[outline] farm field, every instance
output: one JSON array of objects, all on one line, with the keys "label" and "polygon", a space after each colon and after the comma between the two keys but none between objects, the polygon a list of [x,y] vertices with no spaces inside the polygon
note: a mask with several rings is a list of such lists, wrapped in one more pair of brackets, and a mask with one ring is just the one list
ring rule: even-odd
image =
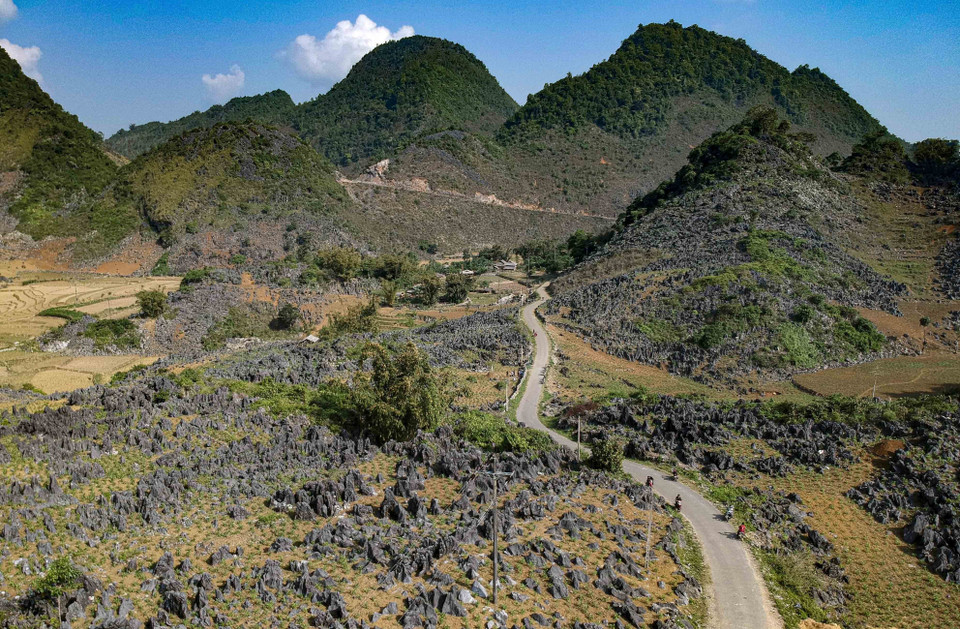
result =
[{"label": "farm field", "polygon": [[85,387],[101,382],[108,382],[114,373],[127,370],[135,366],[153,364],[159,357],[147,357],[138,355],[86,356],[79,357],[33,351],[14,350],[0,353],[0,387],[21,388],[28,385],[46,394],[66,392]]},{"label": "farm field", "polygon": [[0,288],[0,349],[11,347],[16,343],[28,341],[63,323],[62,319],[37,316],[45,309],[56,307],[69,307],[105,318],[124,316],[133,313],[136,293],[145,290],[160,290],[167,292],[177,289],[180,279],[175,277],[121,277],[49,272],[29,272],[19,276]]},{"label": "farm field", "polygon": [[877,396],[884,398],[923,394],[952,394],[960,391],[960,356],[943,352],[932,352],[922,356],[904,356],[880,360],[856,366],[823,370],[818,372],[798,375],[794,379],[797,385],[804,390],[821,395],[841,394],[854,397],[872,396],[875,383]]}]

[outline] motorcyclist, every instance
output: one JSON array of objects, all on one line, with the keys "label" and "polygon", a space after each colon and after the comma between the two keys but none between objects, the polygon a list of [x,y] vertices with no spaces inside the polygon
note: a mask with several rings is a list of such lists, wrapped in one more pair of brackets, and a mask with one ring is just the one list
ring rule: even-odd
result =
[{"label": "motorcyclist", "polygon": [[675,501],[674,506],[677,511],[680,511],[682,506],[682,499],[680,495],[678,494],[675,499]]},{"label": "motorcyclist", "polygon": [[678,470],[676,466],[674,466],[672,470],[672,476],[674,481],[678,480],[679,478],[679,474]]},{"label": "motorcyclist", "polygon": [[738,530],[737,535],[738,539],[743,540],[746,534],[746,528],[744,524],[740,524],[738,528]]},{"label": "motorcyclist", "polygon": [[732,519],[734,515],[734,507],[733,505],[729,505],[726,511],[725,515],[725,519],[728,521]]},{"label": "motorcyclist", "polygon": [[652,488],[654,485],[654,480],[653,476],[648,475],[646,479],[646,486]]}]

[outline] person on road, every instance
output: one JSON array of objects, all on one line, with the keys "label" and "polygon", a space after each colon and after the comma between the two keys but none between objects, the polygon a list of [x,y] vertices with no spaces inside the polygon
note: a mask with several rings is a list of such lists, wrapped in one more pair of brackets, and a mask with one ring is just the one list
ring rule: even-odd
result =
[{"label": "person on road", "polygon": [[739,540],[743,540],[746,534],[746,528],[744,524],[740,524],[738,528],[737,536]]},{"label": "person on road", "polygon": [[653,488],[654,484],[654,479],[653,477],[648,475],[646,479],[646,486],[650,488]]},{"label": "person on road", "polygon": [[680,495],[678,494],[675,499],[675,501],[674,506],[677,511],[681,511],[682,503],[682,499]]},{"label": "person on road", "polygon": [[725,516],[725,520],[729,521],[733,518],[734,514],[734,507],[733,505],[729,505],[726,511]]},{"label": "person on road", "polygon": [[675,465],[672,470],[672,477],[675,482],[679,479],[679,474],[678,469]]}]

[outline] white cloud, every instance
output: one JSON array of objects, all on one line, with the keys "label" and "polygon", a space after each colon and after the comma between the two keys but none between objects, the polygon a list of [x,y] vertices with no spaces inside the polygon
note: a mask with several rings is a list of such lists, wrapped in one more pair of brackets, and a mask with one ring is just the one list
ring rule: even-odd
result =
[{"label": "white cloud", "polygon": [[410,26],[403,26],[392,34],[387,27],[378,25],[365,15],[360,14],[354,23],[346,20],[340,22],[320,40],[309,34],[300,35],[283,51],[279,52],[279,57],[289,62],[298,75],[314,84],[327,84],[335,82],[345,77],[353,65],[357,62],[368,52],[382,43],[414,35],[414,29]]},{"label": "white cloud", "polygon": [[213,102],[222,103],[239,94],[245,85],[245,74],[239,66],[233,65],[228,74],[217,74],[214,76],[207,74],[202,75],[202,81],[207,91],[208,96]]},{"label": "white cloud", "polygon": [[0,39],[0,45],[7,53],[12,58],[19,64],[24,74],[34,79],[39,83],[43,84],[43,76],[39,71],[38,64],[43,54],[40,48],[36,46],[26,47],[22,47],[13,43],[6,39]]},{"label": "white cloud", "polygon": [[0,22],[8,21],[14,19],[18,13],[18,9],[13,0],[0,0]]}]

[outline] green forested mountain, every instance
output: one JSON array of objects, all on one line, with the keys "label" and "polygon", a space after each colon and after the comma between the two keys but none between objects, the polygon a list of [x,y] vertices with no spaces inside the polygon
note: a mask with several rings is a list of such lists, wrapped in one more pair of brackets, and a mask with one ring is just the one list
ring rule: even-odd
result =
[{"label": "green forested mountain", "polygon": [[99,217],[84,214],[85,201],[103,189],[115,174],[116,167],[104,150],[100,137],[53,101],[35,81],[25,76],[16,62],[0,48],[0,209],[6,209],[18,222],[17,229],[39,239],[49,235],[62,236],[89,230],[98,223]]},{"label": "green forested mountain", "polygon": [[299,108],[295,124],[302,136],[336,163],[348,164],[365,158],[387,156],[403,142],[426,132],[454,129],[491,134],[516,110],[517,105],[476,57],[460,45],[438,38],[415,36],[386,43],[376,48],[357,63],[346,77],[325,94]]},{"label": "green forested mountain", "polygon": [[121,170],[119,179],[105,202],[137,206],[150,226],[165,240],[171,241],[186,232],[233,227],[250,220],[277,219],[298,212],[319,215],[335,213],[346,201],[346,193],[334,179],[332,164],[298,138],[274,127],[247,121],[216,124],[209,128],[192,130],[174,138],[136,159]]},{"label": "green forested mountain", "polygon": [[509,136],[537,136],[544,130],[557,129],[567,132],[591,125],[625,138],[642,138],[667,132],[676,110],[705,108],[700,115],[707,115],[710,109],[717,109],[719,115],[727,109],[744,110],[759,102],[775,105],[785,113],[792,123],[818,135],[823,143],[851,145],[878,126],[877,122],[833,81],[817,69],[802,66],[792,73],[753,50],[742,40],[735,40],[695,26],[684,28],[675,22],[642,26],[624,42],[614,55],[582,75],[570,76],[547,86],[528,100],[505,125]]},{"label": "green forested mountain", "polygon": [[187,116],[167,123],[153,122],[142,125],[132,125],[126,130],[121,130],[106,140],[106,144],[114,151],[131,159],[186,131],[198,128],[206,128],[222,122],[240,121],[250,119],[269,124],[284,125],[290,123],[295,105],[289,95],[282,90],[277,90],[256,96],[235,98],[223,105],[216,105],[203,112],[197,111]]},{"label": "green forested mountain", "polygon": [[753,105],[772,105],[799,130],[814,134],[812,148],[817,155],[848,154],[855,142],[881,126],[835,82],[818,70],[803,66],[791,72],[748,47],[746,43],[693,26],[686,28],[672,22],[641,26],[611,57],[578,76],[568,76],[536,93],[502,126],[494,145],[484,140],[427,137],[417,141],[395,164],[395,177],[420,177],[430,180],[441,172],[444,186],[468,191],[472,188],[490,194],[569,212],[586,212],[614,217],[635,198],[674,174],[685,162],[690,149],[714,133],[739,121]]}]

